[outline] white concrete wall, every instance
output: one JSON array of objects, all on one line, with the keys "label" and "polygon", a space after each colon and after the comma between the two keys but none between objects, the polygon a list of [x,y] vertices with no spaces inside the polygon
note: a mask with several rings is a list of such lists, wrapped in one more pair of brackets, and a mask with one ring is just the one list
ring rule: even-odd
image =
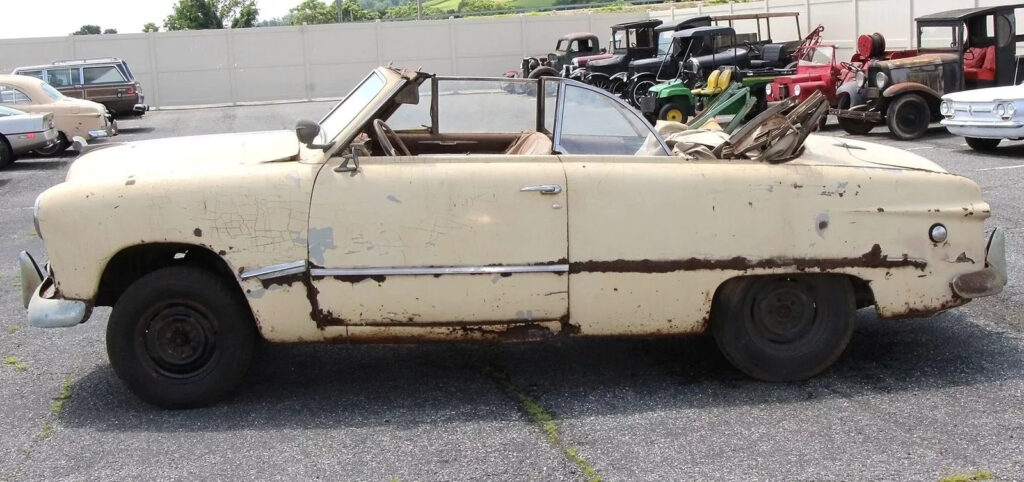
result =
[{"label": "white concrete wall", "polygon": [[[849,57],[858,34],[879,31],[885,35],[890,48],[909,48],[914,35],[913,17],[937,11],[1005,3],[1000,0],[766,0],[757,2],[725,4],[622,14],[593,14],[454,19],[426,21],[353,23],[292,27],[171,32],[0,40],[0,72],[9,72],[18,66],[47,63],[60,59],[115,56],[127,60],[152,106],[171,106],[313,99],[342,96],[374,66],[390,63],[447,75],[496,76],[519,66],[522,56],[542,54],[553,49],[556,39],[566,33],[580,31],[596,32],[606,42],[611,24],[647,17],[676,20],[703,13],[747,13],[771,11],[799,11],[802,33],[819,24],[825,25],[825,41],[841,46],[841,56]],[[773,38],[796,38],[796,24],[772,21]],[[739,29],[755,28],[752,23],[735,25]],[[1024,32],[1024,18],[1020,18],[1018,28]]]}]

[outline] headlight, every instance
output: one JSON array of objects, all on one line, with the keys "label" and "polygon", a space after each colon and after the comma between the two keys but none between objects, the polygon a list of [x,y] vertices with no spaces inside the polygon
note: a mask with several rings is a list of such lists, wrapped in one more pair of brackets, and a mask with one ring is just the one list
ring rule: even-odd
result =
[{"label": "headlight", "polygon": [[571,62],[571,65],[574,67],[579,67],[579,58],[573,58]]},{"label": "headlight", "polygon": [[38,219],[39,213],[39,207],[41,195],[36,198],[34,203],[33,210],[33,222],[35,230],[39,238],[43,240],[43,235],[40,228]]},{"label": "headlight", "polygon": [[1006,109],[1005,104],[997,104],[995,107],[995,112],[997,116],[1002,117],[1006,117]]},{"label": "headlight", "polygon": [[930,227],[929,232],[929,236],[932,241],[936,243],[942,243],[946,241],[948,234],[946,227],[944,225],[936,223]]},{"label": "headlight", "polygon": [[888,76],[883,72],[878,72],[875,76],[875,84],[877,88],[881,89],[885,87],[889,81]]},{"label": "headlight", "polygon": [[864,72],[862,71],[858,71],[855,78],[857,87],[862,89],[865,85],[866,81],[866,76]]},{"label": "headlight", "polygon": [[699,62],[695,59],[691,57],[687,62],[689,68],[691,72],[696,73],[700,72],[700,66]]},{"label": "headlight", "polygon": [[771,96],[773,90],[772,85],[774,85],[770,83],[765,85],[765,91],[766,95]]},{"label": "headlight", "polygon": [[953,108],[951,102],[943,100],[940,105],[940,113],[944,116],[948,117],[952,117],[953,113]]},{"label": "headlight", "polygon": [[1005,105],[1005,111],[1003,115],[1004,119],[1012,118],[1015,114],[1016,109],[1014,102],[1007,102]]},{"label": "headlight", "polygon": [[801,87],[798,83],[798,85],[794,86],[793,91],[794,96],[799,97],[801,92]]}]

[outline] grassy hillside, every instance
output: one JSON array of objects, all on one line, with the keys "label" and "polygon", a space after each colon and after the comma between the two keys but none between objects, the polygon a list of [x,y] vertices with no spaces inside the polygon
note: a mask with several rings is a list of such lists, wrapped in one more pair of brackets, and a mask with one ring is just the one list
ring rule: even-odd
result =
[{"label": "grassy hillside", "polygon": [[[548,7],[554,5],[554,0],[513,0],[508,3],[514,8],[529,8]],[[460,0],[425,0],[422,4],[426,7],[436,8],[442,10],[457,10],[460,2]]]}]

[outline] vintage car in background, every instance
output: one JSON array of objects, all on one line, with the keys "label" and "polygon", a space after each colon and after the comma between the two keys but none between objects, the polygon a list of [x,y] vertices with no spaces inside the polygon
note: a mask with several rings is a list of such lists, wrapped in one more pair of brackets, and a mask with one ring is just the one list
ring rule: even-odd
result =
[{"label": "vintage car in background", "polygon": [[940,108],[941,97],[949,93],[988,87],[1013,85],[1015,79],[1024,78],[1024,64],[1017,56],[1018,44],[1024,41],[1024,36],[1016,33],[1015,9],[1024,8],[1024,4],[1007,4],[985,7],[959,9],[917,17],[917,50],[892,59],[869,62],[856,76],[857,97],[865,99],[864,104],[847,106],[842,105],[833,111],[846,131],[857,134],[865,133],[873,127],[884,123],[896,138],[906,140],[919,138],[927,131],[930,122],[942,119]]},{"label": "vintage car in background", "polygon": [[95,58],[93,59],[67,60],[56,61],[50,64],[19,67],[14,70],[13,74],[34,77],[47,82],[68,97],[83,99],[103,104],[115,116],[140,116],[149,110],[141,90],[141,85],[135,78],[127,63],[119,58]]},{"label": "vintage car in background", "polygon": [[[693,88],[708,78],[713,71],[725,66],[735,67],[743,71],[743,77],[750,79],[757,77],[765,78],[791,73],[794,66],[793,55],[803,44],[820,41],[819,30],[815,30],[801,40],[799,16],[797,12],[774,12],[770,13],[717,15],[710,17],[712,25],[681,29],[673,33],[667,53],[656,62],[632,62],[628,70],[615,77],[624,83],[623,95],[633,105],[639,108],[641,98],[648,94],[650,88],[660,83],[680,81],[686,88]],[[787,41],[772,38],[772,23],[783,22],[793,20],[797,34],[796,40]],[[754,20],[757,29],[750,32],[736,30],[735,24]],[[663,98],[662,102],[674,102]]]},{"label": "vintage car in background", "polygon": [[1003,139],[1024,140],[1024,83],[1013,86],[989,88],[943,95],[940,111],[944,118],[942,124],[953,134],[965,137],[966,143],[973,149],[980,151],[990,151],[995,149]]},{"label": "vintage car in background", "polygon": [[[554,337],[659,336],[711,332],[727,359],[744,373],[763,380],[799,380],[822,372],[840,356],[853,332],[856,308],[874,306],[882,319],[931,315],[1001,291],[1006,281],[1003,231],[984,229],[990,210],[977,184],[916,155],[890,147],[828,137],[757,135],[775,119],[768,110],[733,134],[693,131],[722,141],[715,149],[681,150],[685,129],[665,138],[619,97],[570,79],[448,78],[378,67],[320,121],[299,121],[296,130],[173,138],[95,147],[72,163],[65,181],[43,192],[36,200],[33,218],[50,260],[41,266],[25,251],[19,257],[28,322],[37,327],[72,327],[86,321],[95,307],[112,306],[105,343],[114,372],[141,398],[165,407],[200,406],[223,398],[241,381],[260,337],[274,343],[532,340]],[[786,149],[770,159],[734,156],[776,138]],[[480,105],[494,106],[503,116],[476,116]],[[505,89],[510,81],[530,88]]]},{"label": "vintage car in background", "polygon": [[0,105],[0,170],[16,160],[19,155],[38,149],[44,149],[57,141],[59,135],[53,120],[53,114],[32,114]]},{"label": "vintage car in background", "polygon": [[528,57],[523,59],[519,71],[511,70],[505,73],[506,77],[538,78],[544,76],[558,76],[563,68],[569,65],[575,59],[579,57],[588,57],[605,54],[605,50],[600,48],[600,41],[597,35],[587,32],[578,32],[564,35],[557,41],[555,51],[541,57]]},{"label": "vintage car in background", "polygon": [[799,100],[806,99],[814,93],[819,92],[825,95],[832,107],[838,107],[839,98],[838,93],[838,88],[845,83],[854,81],[856,73],[860,71],[861,64],[837,61],[835,56],[836,46],[827,44],[819,44],[810,47],[802,52],[797,60],[796,71],[793,75],[782,76],[774,78],[772,83],[765,85],[767,102],[775,102],[794,97]]},{"label": "vintage car in background", "polygon": [[625,71],[629,63],[634,60],[655,57],[658,53],[659,49],[657,28],[664,22],[658,19],[645,20],[626,22],[612,26],[612,36],[609,42],[609,57],[600,59],[590,60],[585,66],[570,71],[568,76],[605,89],[611,88],[611,77],[618,72]]},{"label": "vintage car in background", "polygon": [[62,151],[71,145],[71,140],[75,137],[81,137],[87,141],[118,134],[116,123],[103,105],[85,100],[66,97],[46,82],[32,77],[17,75],[0,75],[0,105],[31,113],[51,113],[56,128],[59,132],[57,141],[49,146],[35,149],[39,155],[52,155]]}]

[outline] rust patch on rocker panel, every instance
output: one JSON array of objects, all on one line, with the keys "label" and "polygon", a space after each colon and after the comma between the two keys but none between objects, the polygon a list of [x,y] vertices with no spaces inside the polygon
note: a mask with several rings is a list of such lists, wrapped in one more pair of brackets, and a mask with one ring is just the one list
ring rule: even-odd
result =
[{"label": "rust patch on rocker panel", "polygon": [[872,249],[858,257],[838,258],[770,258],[755,260],[740,256],[724,259],[689,258],[678,260],[626,260],[570,262],[569,274],[590,273],[667,273],[679,271],[714,270],[726,270],[745,271],[757,269],[787,268],[792,267],[798,270],[818,269],[824,271],[845,268],[889,268],[912,267],[923,271],[928,264],[924,261],[911,259],[906,255],[896,259],[890,259],[888,255],[883,255],[880,245],[875,244]]}]

